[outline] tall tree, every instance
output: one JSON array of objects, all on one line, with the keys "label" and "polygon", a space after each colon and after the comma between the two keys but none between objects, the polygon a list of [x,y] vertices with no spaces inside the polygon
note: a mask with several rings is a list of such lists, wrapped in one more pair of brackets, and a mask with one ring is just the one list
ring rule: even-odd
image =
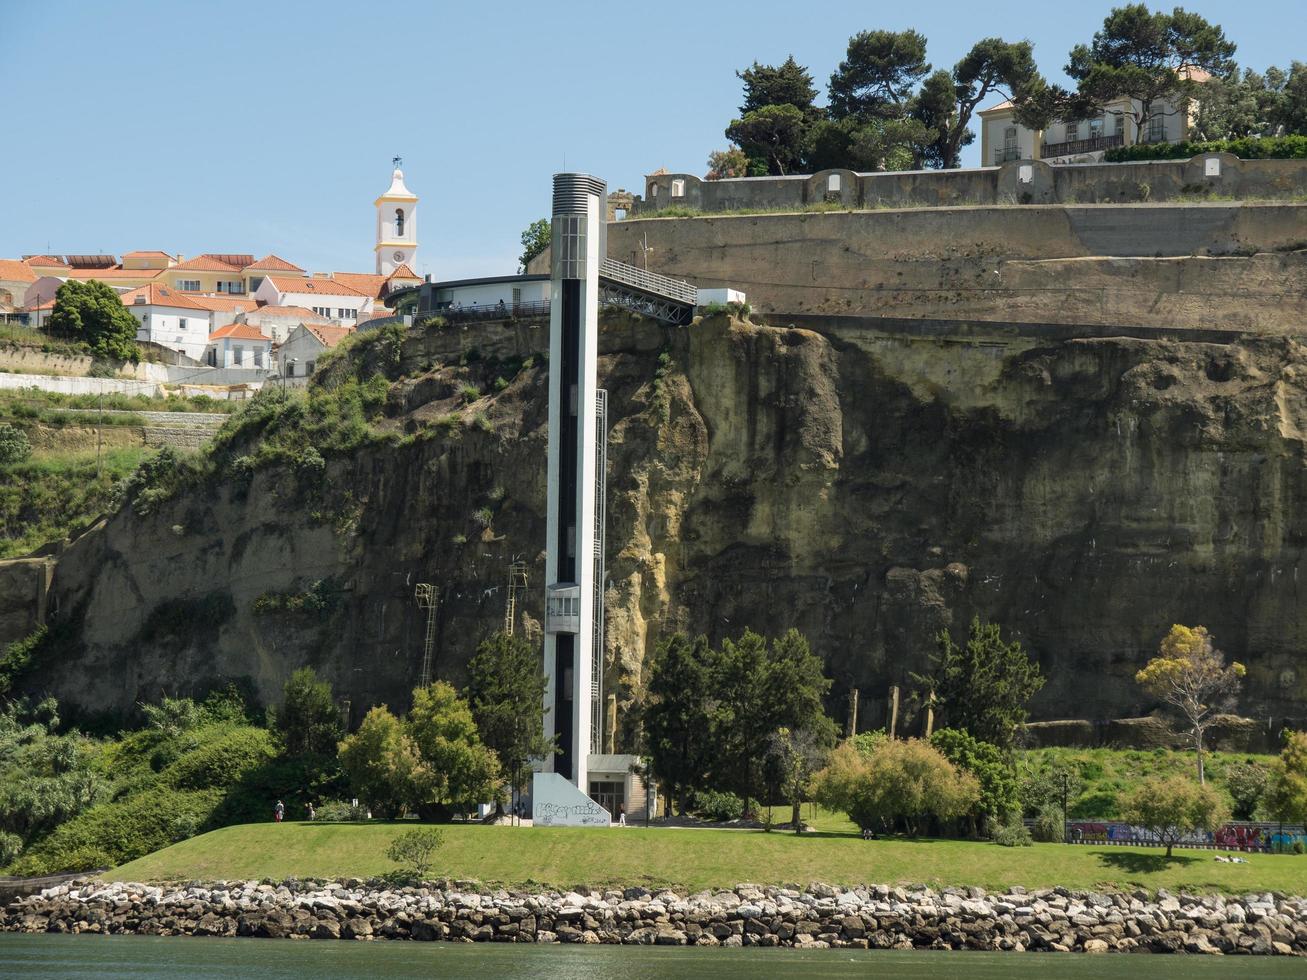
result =
[{"label": "tall tree", "polygon": [[523,251],[519,258],[519,272],[525,272],[530,261],[545,251],[551,245],[551,225],[549,219],[542,218],[532,222],[521,234],[520,240]]},{"label": "tall tree", "polygon": [[1166,857],[1172,857],[1172,847],[1188,835],[1201,830],[1213,831],[1228,819],[1228,808],[1215,790],[1179,776],[1146,779],[1121,797],[1118,815],[1127,823],[1149,830],[1166,849]]},{"label": "tall tree", "polygon": [[[1203,73],[1225,77],[1233,70],[1234,44],[1226,39],[1220,27],[1178,6],[1171,13],[1153,12],[1142,2],[1112,9],[1089,45],[1081,44],[1071,50],[1065,72],[1078,85],[1074,94],[1055,86],[1034,86],[1017,96],[1020,120],[1041,129],[1053,118],[1082,119],[1109,111],[1132,118],[1137,133],[1146,137],[1150,120],[1158,116],[1183,113],[1198,94]],[[1110,108],[1110,104],[1121,99],[1130,99],[1130,109]]]},{"label": "tall tree", "polygon": [[136,342],[137,322],[123,304],[118,294],[106,284],[96,280],[68,280],[57,289],[53,311],[45,325],[50,332],[83,339],[97,357],[136,362],[140,355]]},{"label": "tall tree", "polygon": [[742,149],[748,157],[766,161],[770,175],[782,176],[790,172],[802,157],[806,122],[804,112],[792,105],[767,105],[747,113],[742,118],[732,120],[724,134]]},{"label": "tall tree", "polygon": [[330,684],[319,679],[312,668],[307,667],[294,671],[284,685],[282,704],[273,717],[273,726],[280,736],[287,754],[292,756],[309,754],[328,755],[335,752],[337,743],[344,733],[339,711],[335,703]]},{"label": "tall tree", "polygon": [[969,127],[972,117],[980,104],[998,93],[1013,99],[1041,81],[1033,54],[1033,47],[1029,41],[1008,42],[996,36],[978,41],[950,72],[938,71],[927,78],[914,105],[914,113],[930,130],[932,138],[926,158],[933,165],[946,168],[961,167],[961,149],[975,139]]},{"label": "tall tree", "polygon": [[1236,704],[1241,680],[1246,671],[1243,665],[1237,662],[1226,665],[1224,654],[1215,648],[1213,639],[1206,628],[1174,625],[1161,644],[1159,654],[1136,674],[1136,681],[1147,691],[1179,713],[1187,720],[1197,760],[1199,783],[1205,783],[1204,749],[1205,733],[1215,722],[1220,714],[1232,710]]},{"label": "tall tree", "polygon": [[1267,807],[1276,818],[1286,822],[1307,824],[1307,731],[1285,731],[1283,735],[1285,742],[1281,755],[1273,767],[1266,797]]},{"label": "tall tree", "polygon": [[957,646],[946,630],[937,635],[937,649],[930,674],[914,678],[933,693],[934,701],[948,726],[964,730],[979,740],[990,743],[1006,751],[1013,747],[1018,727],[1026,720],[1026,704],[1045,682],[1037,663],[1031,660],[1019,641],[1004,642],[998,624],[982,624],[978,617],[971,621],[966,646]]},{"label": "tall tree", "polygon": [[791,824],[797,836],[802,833],[801,804],[808,796],[813,776],[823,767],[831,752],[830,731],[795,730],[781,726],[768,739],[767,754],[777,773],[779,786],[782,796],[791,805]]},{"label": "tall tree", "polygon": [[1277,89],[1278,95],[1271,114],[1271,119],[1275,133],[1287,135],[1307,135],[1307,63],[1293,61],[1287,74],[1281,73],[1283,80]]},{"label": "tall tree", "polygon": [[838,119],[847,117],[893,119],[906,115],[910,100],[918,82],[931,70],[926,58],[927,38],[914,30],[900,32],[876,30],[861,32],[850,38],[846,55],[830,78],[828,91],[831,117]]},{"label": "tall tree", "polygon": [[763,65],[755,61],[749,68],[735,73],[744,83],[744,96],[740,111],[741,117],[769,105],[791,105],[805,113],[814,108],[814,102],[818,93],[809,70],[795,61],[791,54],[780,66]]},{"label": "tall tree", "polygon": [[716,729],[718,746],[733,766],[736,783],[747,802],[754,796],[757,761],[763,756],[768,737],[781,727],[834,735],[834,725],[823,711],[823,699],[831,683],[823,674],[820,660],[812,655],[805,638],[793,628],[770,644],[760,635],[746,629],[738,641],[724,640],[716,666],[715,688],[719,693]]},{"label": "tall tree", "polygon": [[381,816],[401,816],[414,803],[417,796],[416,781],[421,762],[417,747],[402,722],[383,705],[370,710],[357,731],[340,742],[338,748],[340,762],[353,791]]},{"label": "tall tree", "polygon": [[419,814],[440,814],[445,807],[458,808],[481,802],[489,802],[498,795],[501,782],[499,761],[491,750],[481,742],[470,707],[449,683],[439,681],[413,691],[413,705],[408,717],[407,730],[418,751],[422,765],[417,780]]},{"label": "tall tree", "polygon": [[692,640],[680,632],[659,643],[652,662],[642,714],[644,734],[653,774],[678,804],[683,814],[687,810],[689,793],[703,785],[714,758],[712,724],[716,703],[713,680],[715,655],[703,634]]},{"label": "tall tree", "polygon": [[473,716],[483,741],[497,755],[515,793],[519,792],[531,759],[552,756],[554,743],[545,737],[543,728],[546,681],[538,649],[522,637],[499,631],[482,641],[469,665],[469,683],[466,692]]}]

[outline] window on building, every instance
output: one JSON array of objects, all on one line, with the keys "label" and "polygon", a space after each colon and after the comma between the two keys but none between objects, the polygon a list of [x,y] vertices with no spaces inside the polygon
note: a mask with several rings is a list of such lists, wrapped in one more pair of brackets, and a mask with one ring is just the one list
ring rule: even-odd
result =
[{"label": "window on building", "polygon": [[1073,142],[1079,140],[1079,125],[1078,121],[1070,121],[1065,124],[1065,142]]},{"label": "window on building", "polygon": [[649,188],[649,195],[651,199],[656,199],[658,195],[658,185],[650,183]]},{"label": "window on building", "polygon": [[264,357],[262,348],[256,348],[254,351],[254,366],[258,368],[264,367],[263,366]]},{"label": "window on building", "polygon": [[402,208],[397,208],[395,214],[396,216],[395,221],[396,233],[397,237],[403,237],[404,233],[405,218],[404,213]]},{"label": "window on building", "polygon": [[306,376],[311,375],[314,371],[315,365],[315,361],[310,360],[306,362],[305,374]]},{"label": "window on building", "polygon": [[1114,135],[1123,139],[1125,134],[1125,118],[1123,114],[1116,114],[1114,118]]},{"label": "window on building", "polygon": [[264,280],[264,277],[258,276],[254,277],[251,277],[249,281],[249,292],[255,292],[259,288]]},{"label": "window on building", "polygon": [[345,319],[348,311],[344,308],[337,308],[337,319]]},{"label": "window on building", "polygon": [[295,365],[294,361],[289,361],[284,363],[283,374],[287,377],[295,377]]},{"label": "window on building", "polygon": [[209,366],[213,367],[217,367],[217,352],[215,348],[209,348],[206,352],[206,360]]},{"label": "window on building", "polygon": [[682,179],[674,179],[671,183],[671,196],[674,198],[683,197],[685,194],[685,181]]},{"label": "window on building", "polygon": [[1100,117],[1089,121],[1089,139],[1095,139],[1100,138],[1103,133],[1103,121]]},{"label": "window on building", "polygon": [[1003,147],[996,162],[1000,163],[1019,159],[1018,129],[1014,126],[1006,126],[1003,132]]},{"label": "window on building", "polygon": [[200,280],[179,280],[177,288],[182,291],[200,291]]},{"label": "window on building", "polygon": [[187,327],[187,320],[183,317],[179,317],[178,322],[180,330],[185,331]]},{"label": "window on building", "polygon": [[243,366],[244,362],[244,347],[238,345],[233,348],[233,364],[237,366]]},{"label": "window on building", "polygon": [[1165,126],[1165,117],[1161,115],[1154,115],[1148,120],[1147,137],[1148,142],[1161,142],[1166,139]]}]

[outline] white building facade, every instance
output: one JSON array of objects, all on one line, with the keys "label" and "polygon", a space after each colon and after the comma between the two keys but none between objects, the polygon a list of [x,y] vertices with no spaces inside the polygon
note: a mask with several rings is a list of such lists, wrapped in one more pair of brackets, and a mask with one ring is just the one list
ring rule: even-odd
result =
[{"label": "white building facade", "polygon": [[317,276],[311,278],[267,276],[255,293],[255,298],[261,305],[287,307],[302,307],[327,320],[341,326],[353,326],[361,319],[367,319],[373,311],[374,301],[372,297],[334,279]]},{"label": "white building facade", "polygon": [[255,328],[246,324],[234,323],[220,328],[210,335],[204,354],[203,362],[211,367],[269,369],[271,365],[271,341]]}]

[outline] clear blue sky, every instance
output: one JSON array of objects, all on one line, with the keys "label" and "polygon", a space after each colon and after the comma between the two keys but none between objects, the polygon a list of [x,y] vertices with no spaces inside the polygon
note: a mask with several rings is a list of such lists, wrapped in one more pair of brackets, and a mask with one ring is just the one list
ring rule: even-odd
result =
[{"label": "clear blue sky", "polygon": [[[0,258],[38,252],[275,252],[314,271],[372,271],[373,199],[388,185],[391,156],[402,154],[409,187],[419,195],[419,271],[443,279],[513,272],[521,228],[549,212],[550,174],[564,168],[594,172],[614,186],[639,191],[643,175],[659,167],[702,173],[708,151],[726,145],[722,130],[739,105],[740,85],[733,72],[755,60],[776,64],[792,52],[823,87],[853,33],[869,28],[918,29],[927,36],[933,65],[950,67],[975,40],[992,35],[1033,40],[1042,71],[1058,78],[1071,45],[1089,39],[1112,4],[942,0],[919,4],[862,2],[602,3],[365,3],[319,2],[125,3],[0,0],[0,104],[7,145],[0,155]],[[1197,0],[1185,6],[1219,22],[1238,45],[1239,63],[1257,68],[1307,58],[1303,0],[1254,0],[1233,4]]]}]

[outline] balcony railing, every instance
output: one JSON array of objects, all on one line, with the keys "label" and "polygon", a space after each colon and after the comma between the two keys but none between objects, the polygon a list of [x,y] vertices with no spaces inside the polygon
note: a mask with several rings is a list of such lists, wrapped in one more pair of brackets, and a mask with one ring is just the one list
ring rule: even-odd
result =
[{"label": "balcony railing", "polygon": [[1122,146],[1124,142],[1124,137],[1119,135],[1093,137],[1080,140],[1066,141],[1059,143],[1046,143],[1041,146],[1041,158],[1046,159],[1094,152]]}]

